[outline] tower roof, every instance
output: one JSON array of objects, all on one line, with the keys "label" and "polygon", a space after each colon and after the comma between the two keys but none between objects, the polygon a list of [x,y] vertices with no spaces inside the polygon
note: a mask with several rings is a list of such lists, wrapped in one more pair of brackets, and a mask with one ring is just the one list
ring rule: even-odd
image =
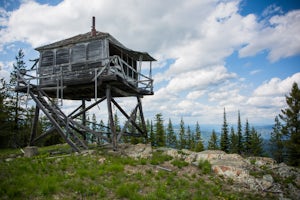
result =
[{"label": "tower roof", "polygon": [[110,43],[111,44],[120,49],[124,51],[129,55],[137,60],[139,60],[140,56],[142,56],[142,60],[145,61],[155,61],[155,59],[146,52],[141,52],[132,50],[126,47],[116,39],[108,33],[96,31],[93,36],[91,31],[84,34],[80,34],[66,39],[49,44],[36,48],[37,51],[49,50],[59,48],[65,47],[79,43],[86,42],[88,42],[101,39],[108,39]]}]

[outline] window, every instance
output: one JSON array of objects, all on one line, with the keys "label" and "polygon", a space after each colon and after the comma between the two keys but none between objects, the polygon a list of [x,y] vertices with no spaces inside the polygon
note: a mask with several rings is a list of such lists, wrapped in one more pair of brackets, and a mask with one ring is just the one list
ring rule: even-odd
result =
[{"label": "window", "polygon": [[81,44],[77,45],[72,48],[72,52],[71,61],[72,63],[85,62],[86,58],[86,51],[85,44]]},{"label": "window", "polygon": [[44,67],[53,65],[54,58],[54,54],[53,51],[47,50],[49,51],[44,51],[42,54],[41,66]]},{"label": "window", "polygon": [[69,50],[65,48],[61,49],[58,49],[56,52],[56,63],[57,65],[64,64],[68,63],[69,61]]},{"label": "window", "polygon": [[101,41],[94,41],[89,43],[87,49],[87,59],[90,60],[97,60],[101,58],[102,58],[103,44],[104,43],[100,40]]}]

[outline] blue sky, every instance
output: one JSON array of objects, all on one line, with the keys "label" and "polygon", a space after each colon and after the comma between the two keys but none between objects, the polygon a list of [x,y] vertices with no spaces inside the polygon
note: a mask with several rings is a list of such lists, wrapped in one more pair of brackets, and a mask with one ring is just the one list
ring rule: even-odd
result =
[{"label": "blue sky", "polygon": [[[38,58],[38,53],[33,49],[38,46],[90,31],[92,15],[96,17],[96,27],[98,31],[108,32],[129,48],[142,51],[147,51],[157,59],[153,69],[155,95],[144,97],[143,106],[146,117],[151,120],[156,113],[162,113],[165,120],[172,119],[173,123],[178,123],[182,117],[187,124],[193,124],[197,121],[201,124],[221,124],[223,120],[223,108],[226,107],[227,119],[229,123],[235,124],[237,120],[237,113],[239,109],[243,122],[247,118],[251,124],[273,124],[275,116],[286,106],[284,97],[290,90],[293,82],[300,83],[300,0],[272,0],[268,1],[254,0],[230,0],[226,1],[210,0],[193,1],[167,0],[163,1],[155,0],[150,1],[142,0],[138,1],[132,0],[88,0],[53,0],[1,0],[0,5],[0,77],[8,78],[15,56],[20,48],[24,50],[26,63],[30,67],[29,59]],[[130,110],[134,100],[120,99],[120,103]],[[65,101],[65,110],[71,110],[76,102]],[[95,114],[103,111],[94,110]]]}]

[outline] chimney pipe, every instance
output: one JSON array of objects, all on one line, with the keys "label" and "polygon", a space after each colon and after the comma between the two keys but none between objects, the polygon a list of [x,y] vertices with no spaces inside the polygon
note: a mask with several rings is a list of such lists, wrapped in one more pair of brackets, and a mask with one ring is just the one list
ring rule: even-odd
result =
[{"label": "chimney pipe", "polygon": [[92,19],[92,23],[91,36],[96,36],[95,22],[95,18],[93,15]]}]

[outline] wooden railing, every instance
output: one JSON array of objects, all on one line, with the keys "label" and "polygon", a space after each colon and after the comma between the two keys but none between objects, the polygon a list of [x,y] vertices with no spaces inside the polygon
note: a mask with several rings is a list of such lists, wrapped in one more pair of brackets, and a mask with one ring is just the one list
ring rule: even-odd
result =
[{"label": "wooden railing", "polygon": [[[146,91],[150,94],[153,93],[153,79],[146,76],[139,72],[119,57],[115,55],[108,58],[102,59],[95,61],[89,61],[82,63],[82,67],[78,62],[79,69],[76,69],[77,64],[69,64],[56,66],[52,66],[52,70],[46,69],[45,71],[43,68],[39,67],[36,72],[37,75],[28,77],[27,78],[34,83],[41,86],[52,87],[56,87],[57,91],[58,97],[63,98],[63,93],[61,90],[70,82],[81,82],[97,81],[103,77],[113,75],[117,75],[123,79],[124,81],[142,91]],[[28,76],[28,70],[26,74]]]},{"label": "wooden railing", "polygon": [[118,75],[121,77],[130,84],[138,88],[138,89],[148,91],[152,93],[153,91],[153,79],[150,78],[146,76],[139,72],[123,60],[118,56],[110,56],[108,60],[104,67],[97,69],[97,74],[95,74],[95,77],[110,75],[115,74],[113,75]]}]

